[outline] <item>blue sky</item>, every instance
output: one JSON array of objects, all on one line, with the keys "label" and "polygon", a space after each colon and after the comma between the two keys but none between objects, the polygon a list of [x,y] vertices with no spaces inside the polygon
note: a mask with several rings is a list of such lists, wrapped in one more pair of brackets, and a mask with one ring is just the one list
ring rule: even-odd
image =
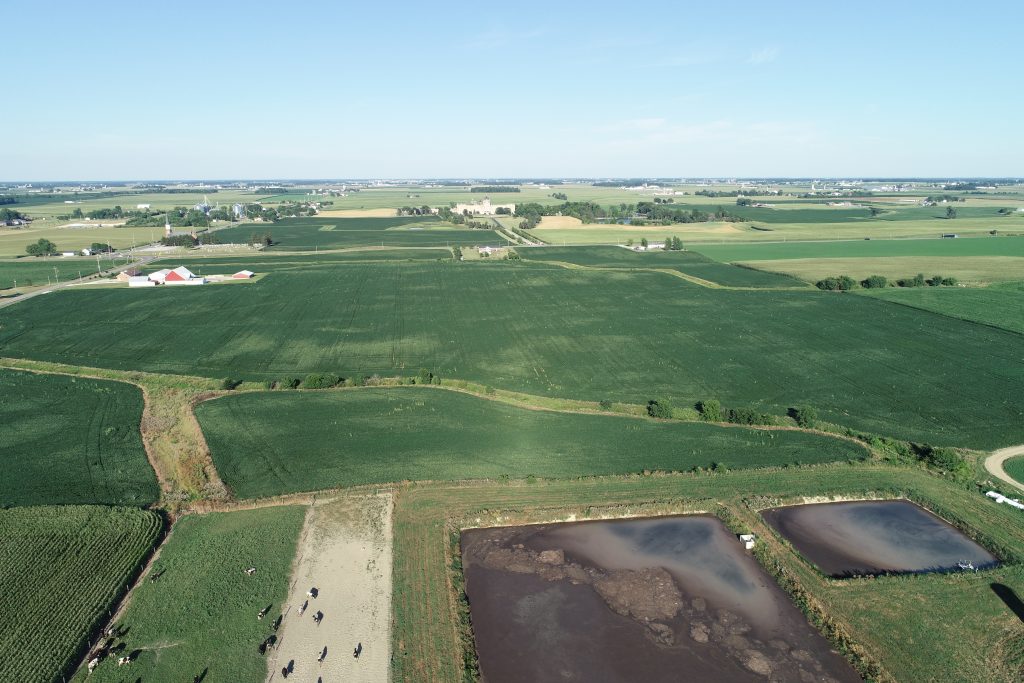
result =
[{"label": "blue sky", "polygon": [[1024,22],[1024,3],[867,2],[851,3],[738,2],[556,3],[144,2],[37,3],[14,0],[6,6],[2,57],[7,105],[0,112],[0,180],[206,178],[577,176],[1024,176],[1024,57],[1015,38]]}]

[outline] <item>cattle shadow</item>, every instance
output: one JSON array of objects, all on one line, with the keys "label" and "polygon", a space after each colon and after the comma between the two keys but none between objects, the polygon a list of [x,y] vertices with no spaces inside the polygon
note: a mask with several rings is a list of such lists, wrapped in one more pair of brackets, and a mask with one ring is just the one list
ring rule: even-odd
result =
[{"label": "cattle shadow", "polygon": [[993,583],[989,585],[993,591],[1014,614],[1024,624],[1024,602],[1017,595],[1013,589],[1001,583]]},{"label": "cattle shadow", "polygon": [[193,678],[193,683],[202,683],[205,679],[207,675],[209,670],[208,668],[204,668],[204,670],[198,675]]}]

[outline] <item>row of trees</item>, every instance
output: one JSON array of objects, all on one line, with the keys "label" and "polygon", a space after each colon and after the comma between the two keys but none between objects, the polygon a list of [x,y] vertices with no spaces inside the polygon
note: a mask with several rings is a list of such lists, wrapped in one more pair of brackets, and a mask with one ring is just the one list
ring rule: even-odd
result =
[{"label": "row of trees", "polygon": [[485,186],[476,186],[471,188],[471,193],[483,193],[487,194],[496,193],[518,193],[521,191],[519,187],[506,185],[487,185]]},{"label": "row of trees", "polygon": [[19,219],[23,220],[26,218],[23,214],[16,210],[4,207],[5,208],[0,208],[0,222]]},{"label": "row of trees", "polygon": [[847,291],[860,287],[866,289],[872,289],[885,288],[891,286],[901,287],[948,286],[958,286],[958,280],[954,277],[945,277],[941,275],[935,275],[930,278],[925,278],[924,274],[920,273],[913,277],[903,278],[892,281],[882,275],[873,275],[859,282],[851,277],[845,275],[825,278],[816,282],[816,287],[823,290],[832,291]]},{"label": "row of trees", "polygon": [[[409,377],[385,379],[377,375],[369,376],[355,376],[347,378],[331,373],[310,373],[303,377],[290,377],[273,380],[266,380],[262,383],[265,389],[302,389],[317,390],[341,387],[375,386],[380,384],[435,385],[440,385],[440,377],[422,367],[417,375]],[[224,378],[221,383],[221,388],[225,390],[233,390],[242,384],[242,380],[234,378]]]},{"label": "row of trees", "polygon": [[[647,407],[647,414],[652,417],[663,419],[686,417],[696,418],[707,422],[720,423],[725,422],[748,425],[774,425],[785,424],[783,419],[777,416],[759,412],[749,407],[724,408],[718,399],[706,399],[699,401],[690,409],[677,410],[669,400],[665,399],[648,400]],[[806,428],[814,428],[818,423],[817,411],[811,406],[804,405],[791,408],[788,412],[789,416],[799,426]]]},{"label": "row of trees", "polygon": [[36,242],[26,247],[26,253],[32,256],[42,256],[51,255],[57,253],[57,247],[53,242],[47,239],[41,238]]}]

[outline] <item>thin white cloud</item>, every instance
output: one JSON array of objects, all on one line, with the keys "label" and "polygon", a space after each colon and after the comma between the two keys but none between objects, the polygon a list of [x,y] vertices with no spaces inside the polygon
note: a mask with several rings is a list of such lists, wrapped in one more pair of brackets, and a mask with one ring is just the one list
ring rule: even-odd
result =
[{"label": "thin white cloud", "polygon": [[769,46],[758,50],[751,52],[746,61],[750,64],[755,65],[759,65],[769,63],[774,61],[779,57],[781,50],[775,46]]}]

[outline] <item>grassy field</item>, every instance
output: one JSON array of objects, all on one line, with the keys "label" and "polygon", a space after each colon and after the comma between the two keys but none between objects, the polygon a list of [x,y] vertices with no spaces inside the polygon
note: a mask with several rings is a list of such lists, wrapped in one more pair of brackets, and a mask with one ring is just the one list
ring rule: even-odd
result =
[{"label": "grassy field", "polygon": [[[4,259],[25,256],[27,246],[42,238],[52,241],[59,251],[78,251],[97,242],[109,244],[116,249],[126,249],[136,245],[140,246],[159,239],[162,235],[162,228],[130,228],[113,226],[110,221],[104,221],[102,227],[73,227],[49,221],[34,221],[30,226],[16,229],[0,228],[0,258]],[[86,268],[91,261],[91,268],[95,271],[95,259],[86,258],[81,261]]]},{"label": "grassy field", "polygon": [[252,235],[271,234],[274,241],[271,251],[306,251],[350,248],[363,246],[392,247],[445,247],[452,245],[497,244],[502,242],[493,231],[464,229],[428,216],[424,217],[363,218],[306,218],[284,219],[272,224],[244,224],[216,231],[217,238],[222,242],[248,243]]},{"label": "grassy field", "polygon": [[413,480],[495,479],[504,476],[572,477],[639,472],[643,470],[683,471],[716,463],[732,468],[768,466],[865,458],[867,451],[851,442],[794,431],[763,431],[679,422],[659,422],[634,418],[528,410],[446,390],[408,387],[317,392],[261,392],[229,396],[200,404],[196,411],[220,475],[238,497],[249,498],[334,487]]},{"label": "grassy field", "polygon": [[143,407],[142,392],[136,387],[124,383],[0,369],[0,459],[4,472],[0,480],[0,505],[30,505],[91,503],[145,505],[156,501],[160,495],[156,477],[148,462],[139,431]]},{"label": "grassy field", "polygon": [[980,285],[996,282],[1019,280],[1024,276],[1024,257],[961,257],[904,257],[829,259],[789,259],[774,261],[753,261],[740,264],[745,266],[788,276],[811,282],[832,276],[847,275],[859,281],[873,275],[881,275],[893,280],[911,277],[922,272],[928,277],[938,274],[955,277],[963,284]]},{"label": "grassy field", "polygon": [[1004,462],[1004,470],[1013,478],[1020,482],[1024,482],[1024,456],[1012,458]]},{"label": "grassy field", "polygon": [[982,288],[889,288],[881,290],[865,290],[870,294],[889,301],[936,312],[956,318],[973,321],[1024,334],[1024,282],[1009,282]]},{"label": "grassy field", "polygon": [[449,532],[462,526],[486,526],[605,516],[649,515],[715,509],[723,503],[761,538],[767,549],[820,605],[898,681],[1018,681],[1019,665],[1012,646],[1024,637],[1023,624],[989,587],[997,581],[1024,595],[1024,574],[1019,563],[977,574],[927,575],[841,581],[826,579],[780,544],[749,505],[792,496],[907,494],[932,502],[986,533],[1002,546],[1021,549],[1024,539],[1014,512],[924,472],[871,465],[843,465],[761,472],[746,471],[717,475],[562,481],[512,482],[506,485],[420,486],[400,491],[395,502],[395,589],[394,676],[396,681],[461,681],[462,654],[452,600],[449,596]]},{"label": "grassy field", "polygon": [[748,268],[742,268],[713,261],[696,252],[655,250],[650,252],[640,253],[616,246],[594,246],[590,247],[563,247],[519,248],[518,252],[523,258],[536,261],[553,261],[605,268],[635,268],[672,270],[725,286],[769,288],[804,286],[802,282],[791,278]]},{"label": "grassy field", "polygon": [[[290,568],[305,512],[303,507],[278,507],[245,511],[188,516],[179,520],[148,575],[160,574],[158,581],[145,580],[136,591],[118,625],[128,632],[122,639],[126,652],[140,651],[128,670],[129,679],[153,683],[191,681],[198,675],[204,683],[256,683],[263,680],[267,672],[266,661],[256,648],[272,632],[272,623],[286,606],[281,604],[287,593]],[[100,683],[125,681],[126,672],[111,659],[106,659],[87,680]],[[269,605],[271,609],[263,621],[257,619],[258,612]],[[251,577],[243,572],[250,566],[258,569]],[[86,681],[83,671],[74,680]]]},{"label": "grassy field", "polygon": [[7,355],[98,367],[259,379],[298,376],[311,371],[331,371],[343,376],[413,374],[424,367],[443,377],[454,377],[539,395],[641,403],[666,396],[685,406],[699,399],[717,398],[730,407],[750,406],[780,415],[799,403],[813,404],[825,419],[863,429],[941,444],[992,448],[1024,441],[1023,340],[1020,335],[862,296],[816,291],[733,291],[700,287],[663,273],[596,271],[525,262],[314,265],[300,271],[278,271],[259,281],[236,287],[167,288],[142,292],[119,288],[59,292],[0,311],[0,342]]},{"label": "grassy field", "polygon": [[128,583],[154,545],[162,526],[161,516],[151,512],[128,508],[83,507],[34,507],[0,510],[0,610],[5,625],[0,636],[0,681],[58,681],[83,653],[95,628],[106,619],[113,603],[126,592]]},{"label": "grassy field", "polygon": [[698,252],[721,262],[774,261],[788,259],[838,259],[904,257],[968,257],[991,256],[1024,257],[1024,238],[1016,237],[984,237],[986,238],[942,239],[861,240],[803,242],[780,242],[753,244],[700,245]]}]

